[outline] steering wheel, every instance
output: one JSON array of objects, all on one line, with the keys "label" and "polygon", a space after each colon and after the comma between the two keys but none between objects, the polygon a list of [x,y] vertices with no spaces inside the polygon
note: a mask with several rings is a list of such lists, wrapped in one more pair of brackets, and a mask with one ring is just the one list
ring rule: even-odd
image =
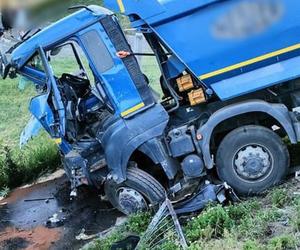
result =
[{"label": "steering wheel", "polygon": [[72,75],[73,74],[63,73],[61,79],[64,81],[70,83],[70,85],[89,85],[89,81],[86,79],[84,79],[80,77]]}]

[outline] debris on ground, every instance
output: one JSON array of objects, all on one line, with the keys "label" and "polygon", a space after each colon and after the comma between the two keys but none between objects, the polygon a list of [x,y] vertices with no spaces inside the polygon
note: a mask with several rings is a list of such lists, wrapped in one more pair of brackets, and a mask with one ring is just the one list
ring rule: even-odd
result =
[{"label": "debris on ground", "polygon": [[30,202],[41,201],[45,201],[45,203],[49,203],[50,200],[54,200],[56,198],[53,197],[49,197],[51,198],[43,198],[29,199],[25,199],[24,202]]},{"label": "debris on ground", "polygon": [[209,203],[215,203],[224,204],[228,201],[240,201],[231,187],[226,184],[214,185],[207,181],[207,182],[197,190],[191,198],[187,197],[179,201],[173,201],[173,205],[168,197],[157,211],[147,229],[140,239],[135,235],[131,235],[120,241],[113,243],[111,249],[137,249],[135,250],[144,249],[164,249],[170,242],[174,243],[178,248],[176,249],[187,249],[187,242],[177,215],[180,215],[198,213],[204,209]]},{"label": "debris on ground", "polygon": [[48,228],[53,228],[60,227],[64,225],[65,218],[59,218],[59,216],[56,212],[54,215],[47,220],[45,226]]},{"label": "debris on ground", "polygon": [[98,236],[97,234],[87,235],[85,232],[87,231],[84,229],[82,229],[80,233],[80,234],[75,237],[76,239],[76,240],[80,241],[84,241],[93,239],[97,237]]},{"label": "debris on ground", "polygon": [[221,204],[223,204],[229,199],[235,201],[239,200],[238,199],[237,195],[235,193],[232,188],[225,183],[220,185],[216,185],[208,183],[208,184],[201,188],[199,192],[191,198],[181,202],[180,203],[175,205],[175,210],[177,214],[181,214],[197,212],[201,211],[208,203],[213,202],[217,202]]},{"label": "debris on ground", "polygon": [[[87,187],[80,190],[78,198],[74,201],[70,203],[69,196],[69,184],[65,176],[57,178],[58,174],[56,172],[51,179],[50,175],[46,181],[33,185],[28,185],[14,190],[10,192],[9,196],[0,202],[0,249],[20,249],[23,245],[21,241],[14,239],[19,237],[23,238],[28,244],[28,249],[71,249],[78,250],[90,240],[80,241],[76,240],[75,236],[79,234],[84,227],[86,235],[97,234],[97,238],[100,233],[114,226],[118,217],[123,215],[112,207],[109,203],[100,199],[98,194],[94,190]],[[63,227],[57,227],[52,224],[56,220],[60,220],[65,218]],[[23,200],[33,200],[52,197],[55,199],[27,202]],[[46,222],[48,218],[52,220],[48,222],[51,228],[46,227]],[[15,246],[15,242],[19,244],[17,248]],[[122,219],[118,219],[118,223]],[[57,216],[52,215],[57,214]]]}]

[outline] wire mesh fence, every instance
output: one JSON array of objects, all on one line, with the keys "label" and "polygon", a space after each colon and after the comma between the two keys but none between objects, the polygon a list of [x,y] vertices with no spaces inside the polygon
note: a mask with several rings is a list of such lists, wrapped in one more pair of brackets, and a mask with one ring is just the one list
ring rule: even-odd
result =
[{"label": "wire mesh fence", "polygon": [[175,247],[177,249],[187,249],[187,244],[181,227],[176,214],[170,201],[170,200],[166,199],[154,217],[152,221],[149,225],[147,231],[145,232],[135,250],[144,250],[149,249],[156,250],[167,249],[171,249]]}]

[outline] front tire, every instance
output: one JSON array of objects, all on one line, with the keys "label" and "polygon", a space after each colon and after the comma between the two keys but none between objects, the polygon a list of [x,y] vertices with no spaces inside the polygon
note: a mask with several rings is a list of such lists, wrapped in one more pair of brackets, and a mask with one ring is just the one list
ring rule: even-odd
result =
[{"label": "front tire", "polygon": [[218,175],[222,181],[225,181],[234,188],[237,193],[241,195],[251,195],[258,194],[279,183],[283,180],[288,171],[290,161],[288,149],[279,136],[271,130],[261,126],[248,125],[234,130],[225,137],[218,149],[216,162]]},{"label": "front tire", "polygon": [[108,180],[105,184],[105,193],[108,199],[115,208],[127,215],[135,213],[142,210],[146,210],[149,204],[157,204],[165,200],[165,190],[158,181],[155,180],[152,176],[145,172],[135,167],[130,167],[127,171],[127,177],[126,181],[120,184],[115,183],[113,180]]}]

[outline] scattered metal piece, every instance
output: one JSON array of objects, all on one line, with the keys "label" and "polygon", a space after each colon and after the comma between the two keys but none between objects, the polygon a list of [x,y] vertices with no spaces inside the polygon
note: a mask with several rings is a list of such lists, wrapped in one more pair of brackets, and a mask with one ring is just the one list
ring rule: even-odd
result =
[{"label": "scattered metal piece", "polygon": [[164,203],[161,206],[158,211],[155,215],[147,230],[141,239],[136,248],[136,250],[143,249],[160,249],[163,244],[171,240],[181,246],[181,249],[187,249],[187,243],[184,236],[182,229],[175,211],[169,199],[166,199]]},{"label": "scattered metal piece", "polygon": [[25,199],[24,202],[30,202],[41,201],[45,201],[47,204],[50,200],[54,200],[56,198],[50,197],[48,198],[43,198],[29,199]]},{"label": "scattered metal piece", "polygon": [[76,239],[76,240],[80,241],[84,241],[93,239],[97,237],[99,235],[95,234],[91,235],[87,235],[85,232],[85,229],[82,229],[80,233],[80,234],[75,237]]},{"label": "scattered metal piece", "polygon": [[218,202],[222,204],[224,204],[228,199],[229,198],[234,201],[238,201],[239,199],[230,186],[226,183],[220,185],[208,184],[203,188],[195,195],[191,198],[185,201],[179,203],[175,205],[175,210],[177,214],[181,214],[197,212],[202,210],[208,203],[213,202]]},{"label": "scattered metal piece", "polygon": [[71,191],[70,196],[70,200],[72,200],[78,196],[77,189],[75,188]]}]

